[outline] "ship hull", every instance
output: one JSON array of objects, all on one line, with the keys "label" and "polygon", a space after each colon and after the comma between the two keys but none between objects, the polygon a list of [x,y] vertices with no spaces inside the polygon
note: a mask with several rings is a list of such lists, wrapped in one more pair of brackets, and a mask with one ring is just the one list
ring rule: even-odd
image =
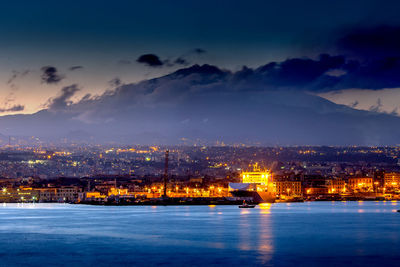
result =
[{"label": "ship hull", "polygon": [[253,202],[256,203],[274,203],[275,201],[275,195],[269,192],[260,192],[241,190],[236,190],[238,191],[233,191],[231,192],[232,196],[242,198],[252,198]]}]

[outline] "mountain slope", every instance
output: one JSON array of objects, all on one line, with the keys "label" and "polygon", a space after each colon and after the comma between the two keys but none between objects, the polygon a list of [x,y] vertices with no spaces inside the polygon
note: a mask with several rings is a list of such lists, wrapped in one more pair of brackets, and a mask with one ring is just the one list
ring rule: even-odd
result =
[{"label": "mountain slope", "polygon": [[83,141],[129,143],[147,143],[180,144],[182,137],[194,142],[213,143],[218,140],[228,143],[257,143],[267,145],[294,145],[298,144],[321,145],[368,145],[397,144],[400,137],[400,118],[392,115],[355,110],[345,106],[335,104],[318,96],[297,89],[271,87],[262,77],[258,78],[262,73],[252,72],[248,75],[243,71],[233,73],[207,65],[200,66],[196,65],[168,75],[134,84],[123,85],[112,91],[96,97],[86,98],[75,104],[65,104],[65,108],[56,110],[48,109],[29,115],[16,115],[0,117],[1,133],[8,135],[34,135],[50,140],[73,136],[77,139],[76,133],[86,133],[78,135]]}]

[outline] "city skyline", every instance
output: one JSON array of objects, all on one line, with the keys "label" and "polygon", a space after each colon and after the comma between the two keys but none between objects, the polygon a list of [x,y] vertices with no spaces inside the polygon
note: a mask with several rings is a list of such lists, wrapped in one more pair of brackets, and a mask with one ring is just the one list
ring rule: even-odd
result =
[{"label": "city skyline", "polygon": [[0,266],[356,266],[397,266],[400,259],[400,27],[400,2],[393,0],[307,0],[205,0],[199,1],[177,0],[83,0],[3,1],[0,10]]}]

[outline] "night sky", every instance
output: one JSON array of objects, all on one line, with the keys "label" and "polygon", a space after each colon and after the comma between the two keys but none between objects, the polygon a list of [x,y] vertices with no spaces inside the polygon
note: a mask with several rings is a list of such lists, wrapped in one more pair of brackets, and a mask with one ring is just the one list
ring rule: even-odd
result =
[{"label": "night sky", "polygon": [[[400,21],[398,1],[207,1],[161,1],[18,1],[2,3],[0,10],[0,79],[1,89],[0,113],[0,133],[7,135],[35,135],[49,138],[72,132],[92,137],[99,132],[103,134],[95,140],[152,143],[179,143],[183,139],[208,141],[225,140],[232,143],[253,142],[271,145],[282,144],[397,144],[400,136]],[[6,116],[10,114],[33,114],[24,116]],[[329,134],[314,125],[321,125]],[[118,137],[109,128],[117,129]]]}]

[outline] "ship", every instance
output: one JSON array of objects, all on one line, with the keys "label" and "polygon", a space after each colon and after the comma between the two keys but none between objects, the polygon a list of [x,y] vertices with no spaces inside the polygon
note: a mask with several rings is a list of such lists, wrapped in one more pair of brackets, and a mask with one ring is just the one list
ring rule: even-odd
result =
[{"label": "ship", "polygon": [[250,171],[243,171],[241,174],[242,183],[229,183],[229,190],[232,196],[238,198],[256,203],[274,203],[276,198],[276,193],[272,181],[272,173],[268,170],[261,170],[257,163],[252,166],[254,168]]}]

